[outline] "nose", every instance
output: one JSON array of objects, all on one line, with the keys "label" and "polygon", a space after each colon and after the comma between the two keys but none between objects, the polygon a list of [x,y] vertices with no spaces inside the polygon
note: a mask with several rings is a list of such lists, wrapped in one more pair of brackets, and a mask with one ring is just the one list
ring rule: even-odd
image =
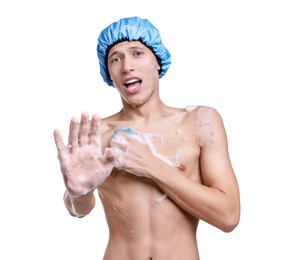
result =
[{"label": "nose", "polygon": [[134,71],[135,67],[134,61],[128,57],[125,57],[123,61],[123,71],[124,73],[128,73],[132,71]]}]

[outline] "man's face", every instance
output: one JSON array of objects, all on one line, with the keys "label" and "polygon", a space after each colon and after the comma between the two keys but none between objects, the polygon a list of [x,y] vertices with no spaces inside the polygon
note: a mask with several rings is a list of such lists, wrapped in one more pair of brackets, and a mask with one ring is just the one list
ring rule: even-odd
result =
[{"label": "man's face", "polygon": [[128,103],[134,105],[139,105],[143,103],[154,94],[153,93],[157,88],[159,80],[159,73],[160,67],[155,56],[150,49],[140,42],[138,41],[124,41],[112,47],[108,56],[108,68],[111,79],[118,90],[122,98]]}]

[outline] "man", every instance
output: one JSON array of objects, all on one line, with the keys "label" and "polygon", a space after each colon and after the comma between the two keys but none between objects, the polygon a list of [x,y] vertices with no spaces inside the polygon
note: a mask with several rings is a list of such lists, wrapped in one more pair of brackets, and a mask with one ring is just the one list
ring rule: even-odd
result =
[{"label": "man", "polygon": [[196,236],[197,225],[200,219],[226,232],[230,232],[238,225],[240,214],[240,204],[238,184],[229,157],[227,139],[222,119],[214,108],[189,106],[185,108],[173,108],[164,104],[159,95],[159,80],[167,71],[171,63],[170,54],[163,44],[158,31],[148,20],[132,17],[119,20],[105,28],[99,36],[97,49],[101,74],[105,82],[119,91],[123,106],[119,112],[101,120],[97,113],[90,119],[88,113],[83,112],[79,123],[77,118],[71,118],[68,146],[65,146],[58,130],[53,131],[58,153],[61,169],[66,187],[64,202],[71,216],[82,217],[90,213],[95,203],[94,190],[98,189],[99,196],[103,205],[109,229],[109,239],[103,260],[140,260],[144,259],[167,260],[199,260]]}]

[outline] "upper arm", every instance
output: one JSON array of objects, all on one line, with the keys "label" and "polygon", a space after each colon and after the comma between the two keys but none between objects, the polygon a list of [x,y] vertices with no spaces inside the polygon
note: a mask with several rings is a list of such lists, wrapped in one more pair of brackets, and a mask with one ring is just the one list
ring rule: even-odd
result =
[{"label": "upper arm", "polygon": [[237,190],[237,185],[236,180],[230,159],[228,149],[227,136],[221,116],[215,109],[207,107],[200,107],[196,113],[196,122],[198,129],[198,139],[201,152],[200,159],[201,172],[204,184],[209,187],[215,188],[225,193],[231,193],[232,196]]}]

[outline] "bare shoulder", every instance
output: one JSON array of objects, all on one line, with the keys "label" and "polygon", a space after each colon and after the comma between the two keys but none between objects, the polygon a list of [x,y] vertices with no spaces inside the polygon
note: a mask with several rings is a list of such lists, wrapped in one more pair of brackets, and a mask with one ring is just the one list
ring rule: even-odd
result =
[{"label": "bare shoulder", "polygon": [[186,109],[189,113],[190,117],[194,119],[196,127],[196,136],[198,141],[199,139],[199,144],[202,145],[208,143],[213,143],[218,137],[222,137],[222,139],[225,135],[225,131],[222,118],[220,114],[217,110],[216,108],[208,106],[187,106]]},{"label": "bare shoulder", "polygon": [[199,106],[190,105],[186,106],[186,111],[191,114],[191,116],[195,117],[195,120],[198,126],[199,124],[200,126],[206,123],[209,123],[209,120],[216,120],[221,121],[222,119],[220,114],[217,110],[216,108],[208,106]]}]

